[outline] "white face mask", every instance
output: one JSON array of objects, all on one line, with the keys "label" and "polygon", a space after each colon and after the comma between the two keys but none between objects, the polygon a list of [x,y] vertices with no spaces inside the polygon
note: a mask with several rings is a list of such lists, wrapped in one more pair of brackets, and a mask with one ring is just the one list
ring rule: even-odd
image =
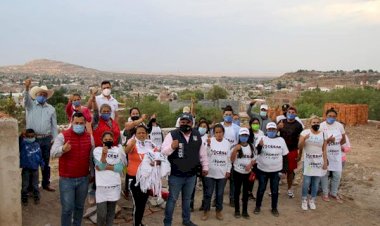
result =
[{"label": "white face mask", "polygon": [[102,93],[104,96],[110,96],[111,92],[111,91],[112,90],[107,88],[103,90]]}]

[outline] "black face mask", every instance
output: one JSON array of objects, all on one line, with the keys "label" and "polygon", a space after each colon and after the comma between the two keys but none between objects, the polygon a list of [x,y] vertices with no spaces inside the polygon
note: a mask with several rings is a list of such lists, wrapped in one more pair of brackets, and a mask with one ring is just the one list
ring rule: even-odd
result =
[{"label": "black face mask", "polygon": [[104,144],[104,145],[110,149],[112,147],[113,143],[113,141],[106,141],[102,143]]},{"label": "black face mask", "polygon": [[156,121],[156,118],[152,118],[151,121],[153,123],[157,122]]},{"label": "black face mask", "polygon": [[180,125],[180,126],[179,128],[181,132],[186,133],[190,131],[191,131],[191,126],[189,125]]},{"label": "black face mask", "polygon": [[313,125],[311,126],[314,131],[318,131],[320,127],[320,125]]},{"label": "black face mask", "polygon": [[141,117],[137,116],[132,116],[131,119],[133,121],[135,121],[139,119]]}]

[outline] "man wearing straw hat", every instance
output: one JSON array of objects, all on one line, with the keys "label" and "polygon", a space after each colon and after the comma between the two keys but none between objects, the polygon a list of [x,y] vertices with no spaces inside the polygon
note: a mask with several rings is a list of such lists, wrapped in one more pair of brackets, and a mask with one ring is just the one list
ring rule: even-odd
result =
[{"label": "man wearing straw hat", "polygon": [[39,144],[42,152],[42,156],[45,163],[45,165],[42,169],[42,185],[43,189],[52,192],[56,190],[50,186],[50,167],[49,163],[50,157],[50,150],[52,142],[58,133],[57,128],[57,120],[55,108],[46,102],[49,98],[53,95],[54,91],[49,89],[45,86],[40,87],[36,86],[30,89],[31,83],[31,79],[27,79],[24,83],[25,87],[24,96],[24,104],[26,111],[26,128],[30,128],[34,130],[36,134],[36,140]]}]

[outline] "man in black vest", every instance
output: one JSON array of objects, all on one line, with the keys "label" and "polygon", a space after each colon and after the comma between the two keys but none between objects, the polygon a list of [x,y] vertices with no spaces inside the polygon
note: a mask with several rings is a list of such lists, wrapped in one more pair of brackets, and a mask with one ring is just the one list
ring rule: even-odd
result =
[{"label": "man in black vest", "polygon": [[169,177],[169,197],[166,203],[164,225],[167,226],[171,226],[173,217],[174,208],[180,192],[182,193],[182,224],[186,226],[197,226],[190,219],[190,207],[191,195],[195,185],[197,167],[201,162],[203,176],[206,176],[208,172],[208,165],[207,152],[206,148],[202,143],[201,137],[198,130],[192,128],[193,122],[193,118],[191,114],[187,113],[183,113],[180,118],[180,126],[176,130],[172,131],[166,136],[161,149],[163,154],[167,155],[171,166],[171,173]]}]

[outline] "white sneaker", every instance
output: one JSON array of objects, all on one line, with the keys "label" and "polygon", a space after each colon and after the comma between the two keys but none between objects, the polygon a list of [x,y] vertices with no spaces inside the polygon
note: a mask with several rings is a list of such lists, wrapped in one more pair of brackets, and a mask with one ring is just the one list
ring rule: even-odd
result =
[{"label": "white sneaker", "polygon": [[311,210],[315,210],[316,208],[315,202],[314,199],[310,199],[309,202],[309,206]]},{"label": "white sneaker", "polygon": [[288,190],[288,194],[287,192],[289,198],[294,198],[295,196],[292,190]]},{"label": "white sneaker", "polygon": [[302,201],[301,208],[306,211],[307,209],[308,211],[308,203],[306,199],[303,199]]}]

